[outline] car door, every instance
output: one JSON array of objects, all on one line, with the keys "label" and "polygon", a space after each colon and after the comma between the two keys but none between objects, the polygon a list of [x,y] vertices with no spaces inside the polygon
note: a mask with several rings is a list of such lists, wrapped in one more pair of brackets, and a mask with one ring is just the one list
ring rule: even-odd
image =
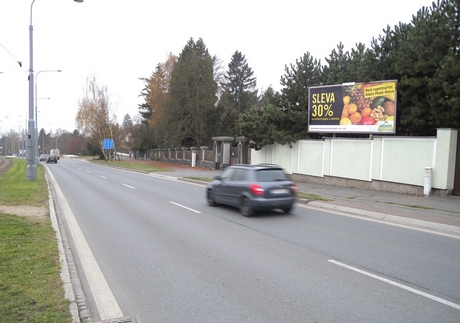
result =
[{"label": "car door", "polygon": [[233,173],[228,184],[229,197],[229,202],[234,206],[239,206],[240,202],[240,198],[243,192],[247,190],[247,179],[246,181],[247,174],[247,170],[242,168],[237,168]]},{"label": "car door", "polygon": [[218,181],[213,187],[215,199],[218,203],[226,204],[231,205],[230,192],[231,189],[230,180],[235,170],[234,168],[228,168],[223,171],[223,172]]}]

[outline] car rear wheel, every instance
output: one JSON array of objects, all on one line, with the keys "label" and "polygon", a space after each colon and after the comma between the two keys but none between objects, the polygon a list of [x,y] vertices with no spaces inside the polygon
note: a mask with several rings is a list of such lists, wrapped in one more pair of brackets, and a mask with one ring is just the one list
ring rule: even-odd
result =
[{"label": "car rear wheel", "polygon": [[214,192],[210,189],[208,189],[207,192],[207,201],[209,206],[216,206],[217,204],[214,197]]},{"label": "car rear wheel", "polygon": [[251,217],[254,213],[254,211],[250,204],[250,202],[248,198],[244,197],[241,200],[240,207],[240,211],[243,216],[247,217]]},{"label": "car rear wheel", "polygon": [[291,212],[292,208],[292,206],[288,207],[281,209],[287,214]]}]

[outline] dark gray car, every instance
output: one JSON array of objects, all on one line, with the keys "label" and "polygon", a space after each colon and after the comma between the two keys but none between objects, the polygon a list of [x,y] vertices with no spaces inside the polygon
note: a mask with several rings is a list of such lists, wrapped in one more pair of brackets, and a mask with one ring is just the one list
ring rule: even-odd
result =
[{"label": "dark gray car", "polygon": [[57,163],[58,161],[57,156],[55,155],[50,155],[52,154],[48,155],[46,159],[46,163]]},{"label": "dark gray car", "polygon": [[220,176],[216,176],[212,182],[208,184],[206,189],[207,201],[210,206],[221,204],[237,207],[244,216],[251,216],[257,211],[276,209],[280,209],[287,213],[290,212],[296,199],[297,187],[280,166],[261,164],[263,165],[235,165],[227,167]]}]

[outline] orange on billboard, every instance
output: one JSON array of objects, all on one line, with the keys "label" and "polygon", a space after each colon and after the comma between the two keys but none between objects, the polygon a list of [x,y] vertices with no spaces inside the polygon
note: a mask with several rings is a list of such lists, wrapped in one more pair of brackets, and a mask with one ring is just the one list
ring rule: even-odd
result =
[{"label": "orange on billboard", "polygon": [[308,132],[329,133],[395,133],[396,103],[396,80],[390,80],[388,81],[382,81],[363,83],[346,83],[339,85],[309,87]]}]

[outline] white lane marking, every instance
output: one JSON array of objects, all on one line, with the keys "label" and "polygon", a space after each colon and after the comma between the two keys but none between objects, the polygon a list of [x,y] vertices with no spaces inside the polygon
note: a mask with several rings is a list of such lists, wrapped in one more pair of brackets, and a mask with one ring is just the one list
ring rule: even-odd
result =
[{"label": "white lane marking", "polygon": [[201,213],[201,212],[190,208],[180,204],[170,201],[170,203],[178,206],[191,211],[197,213]]},{"label": "white lane marking", "polygon": [[50,179],[55,189],[57,198],[57,202],[61,205],[63,213],[67,221],[71,235],[74,241],[77,253],[88,281],[92,293],[99,313],[101,317],[101,320],[105,320],[123,317],[123,315],[94,257],[76,220],[74,215],[53,175],[49,172]]},{"label": "white lane marking", "polygon": [[107,179],[107,177],[100,175],[101,178]]},{"label": "white lane marking", "polygon": [[135,189],[135,187],[128,185],[123,183],[122,185],[132,189]]},{"label": "white lane marking", "polygon": [[79,170],[82,170],[80,169],[82,168],[78,167]]},{"label": "white lane marking", "polygon": [[87,173],[91,173],[91,171],[87,171]]},{"label": "white lane marking", "polygon": [[418,290],[402,284],[396,282],[377,275],[373,274],[351,266],[342,263],[334,260],[329,260],[327,261],[343,267],[359,273],[367,276],[381,281],[400,288],[435,301],[454,308],[460,310],[460,305],[443,299],[427,293]]},{"label": "white lane marking", "polygon": [[154,173],[149,173],[148,175],[152,177],[153,177],[169,180],[177,181],[179,179],[176,177],[170,176]]}]

